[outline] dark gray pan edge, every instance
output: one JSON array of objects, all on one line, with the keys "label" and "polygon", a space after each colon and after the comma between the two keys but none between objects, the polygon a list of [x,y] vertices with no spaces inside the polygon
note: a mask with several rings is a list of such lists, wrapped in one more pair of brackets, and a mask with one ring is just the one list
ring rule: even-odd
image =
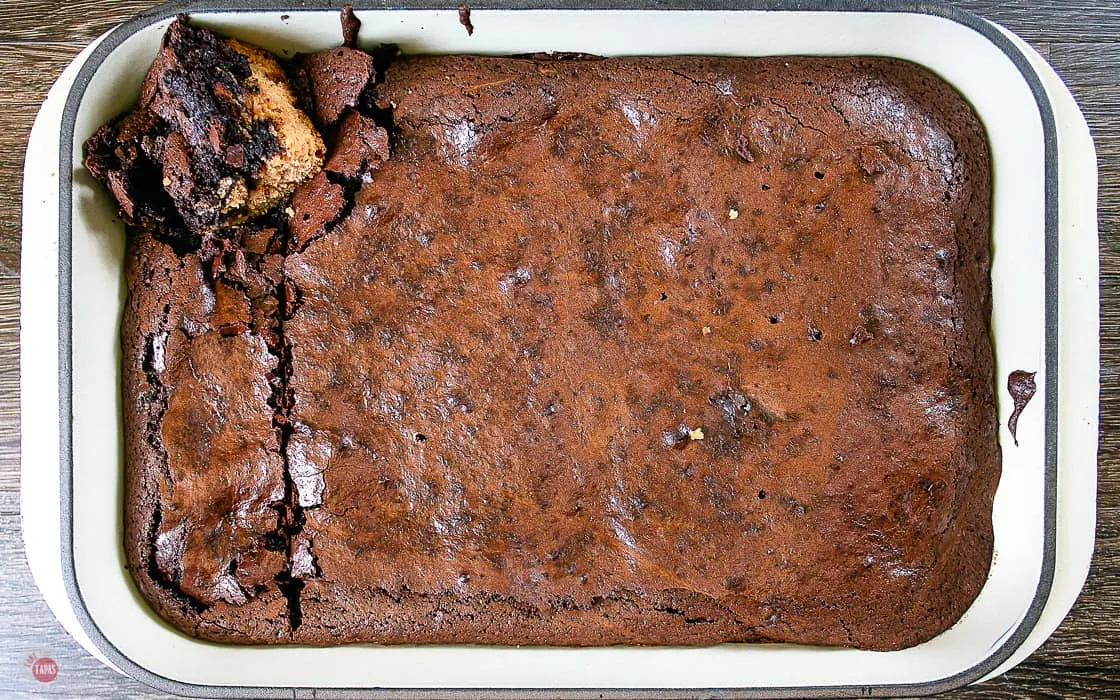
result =
[{"label": "dark gray pan edge", "polygon": [[[977,15],[952,6],[931,2],[897,2],[878,0],[472,0],[474,9],[663,10],[775,10],[918,13],[949,19],[980,33],[1008,56],[1021,73],[1036,99],[1043,126],[1045,153],[1045,469],[1043,566],[1035,595],[1023,621],[997,649],[972,668],[946,678],[918,684],[753,688],[632,689],[620,688],[534,689],[477,689],[300,688],[197,685],[181,682],[153,673],[125,656],[98,628],[85,605],[76,577],[73,552],[72,333],[72,191],[75,118],[91,78],[106,57],[133,33],[182,12],[206,12],[338,10],[344,3],[328,0],[175,0],[140,14],[113,30],[89,57],[80,70],[65,104],[60,133],[59,176],[59,375],[61,559],[65,590],[81,627],[104,656],[125,673],[161,691],[195,697],[230,698],[502,698],[650,698],[656,700],[689,698],[898,697],[939,693],[974,682],[995,670],[1024,643],[1041,616],[1052,587],[1055,563],[1057,487],[1058,315],[1058,161],[1055,119],[1047,92],[1025,54],[1001,31]],[[351,0],[356,9],[454,9],[459,3],[435,0]]]}]

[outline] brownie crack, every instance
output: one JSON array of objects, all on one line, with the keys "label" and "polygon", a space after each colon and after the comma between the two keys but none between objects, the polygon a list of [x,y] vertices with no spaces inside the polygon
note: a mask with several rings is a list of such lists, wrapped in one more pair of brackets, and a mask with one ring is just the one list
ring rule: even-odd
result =
[{"label": "brownie crack", "polygon": [[291,239],[290,246],[293,247],[298,242],[298,248],[291,252],[298,253],[303,253],[314,243],[334,233],[351,215],[355,206],[355,198],[362,185],[361,177],[350,177],[328,170],[323,171],[328,182],[338,186],[342,189],[343,204],[335,214],[326,222],[321,231],[311,236],[307,240],[300,242]]},{"label": "brownie crack", "polygon": [[184,607],[188,608],[198,616],[210,608],[210,606],[183,591],[181,587],[164,572],[159,565],[157,559],[158,550],[157,545],[158,532],[162,523],[162,505],[157,500],[151,519],[147,536],[149,545],[149,552],[146,558],[146,573],[153,582],[169,594],[170,599],[178,602]]},{"label": "brownie crack", "polygon": [[[293,366],[291,341],[285,328],[300,306],[300,290],[283,271],[277,290],[278,303],[275,318],[275,343],[269,346],[278,361],[277,375],[271,402],[275,410],[273,422],[277,434],[284,475],[285,489],[284,502],[278,506],[278,524],[275,537],[288,553],[287,567],[275,577],[278,588],[287,600],[290,631],[293,635],[302,624],[302,597],[305,584],[303,577],[309,574],[320,577],[321,573],[313,554],[313,544],[308,537],[304,539],[311,566],[303,566],[297,561],[299,542],[305,520],[305,507],[301,505],[289,455],[290,444],[294,431],[291,414],[294,398],[292,387]],[[301,242],[292,233],[289,222],[280,227],[279,241],[285,260],[290,256],[304,252],[315,242],[337,231],[351,215],[355,206],[356,196],[375,165],[366,161],[358,174],[351,176],[326,169],[322,171],[329,182],[342,188],[343,205],[324,225],[321,232]],[[378,105],[376,87],[383,81],[387,68],[398,54],[396,45],[384,45],[372,51],[375,70],[374,78],[363,92],[354,110],[369,118],[389,135],[391,154],[398,131],[394,123],[392,108]]]},{"label": "brownie crack", "polygon": [[160,428],[168,403],[168,389],[163,383],[156,365],[162,363],[163,346],[167,342],[163,339],[168,333],[168,319],[171,309],[170,303],[164,305],[161,318],[158,323],[158,331],[147,339],[141,364],[148,386],[143,398],[146,404],[157,406],[155,411],[150,412],[146,426],[146,438],[156,451],[163,476],[170,481],[171,476],[168,461],[169,457],[161,435]]},{"label": "brownie crack", "polygon": [[[169,464],[169,455],[161,434],[161,425],[168,406],[169,390],[162,380],[160,373],[163,369],[165,340],[170,332],[169,318],[171,311],[171,303],[163,305],[160,316],[154,324],[156,330],[147,338],[141,364],[148,386],[142,397],[143,402],[155,409],[148,412],[148,419],[145,425],[145,437],[155,452],[161,476],[173,491],[174,485]],[[159,554],[158,539],[163,517],[161,500],[156,498],[146,536],[147,550],[143,565],[150,580],[166,592],[170,598],[197,614],[204,612],[209,606],[186,593],[178,586],[178,582],[160,567],[158,559]],[[171,273],[165,269],[165,274]]]},{"label": "brownie crack", "polygon": [[767,99],[769,103],[780,110],[795,123],[803,129],[815,132],[823,136],[827,136],[827,133],[821,129],[805,122],[787,105],[776,98],[771,97]]},{"label": "brownie crack", "polygon": [[[280,456],[282,461],[284,481],[284,501],[277,506],[278,516],[276,535],[287,556],[286,568],[275,576],[278,589],[287,599],[290,633],[295,633],[302,621],[301,592],[304,585],[303,581],[293,575],[293,543],[302,530],[305,518],[292,475],[288,449],[293,430],[290,419],[293,396],[291,387],[292,367],[292,352],[291,343],[286,333],[286,322],[290,320],[298,302],[298,295],[283,273],[276,291],[278,303],[275,315],[275,342],[269,347],[270,351],[277,359],[278,365],[270,404],[274,407],[273,426],[277,433]],[[285,250],[289,247],[291,241],[285,239]]]}]

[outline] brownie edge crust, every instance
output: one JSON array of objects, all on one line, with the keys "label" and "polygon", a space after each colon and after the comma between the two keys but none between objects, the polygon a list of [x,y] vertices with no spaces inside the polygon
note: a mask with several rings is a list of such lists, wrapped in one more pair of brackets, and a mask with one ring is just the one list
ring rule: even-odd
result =
[{"label": "brownie edge crust", "polygon": [[[140,186],[143,172],[168,172],[167,119],[143,105],[89,144],[89,167],[116,195],[130,227],[123,322],[126,468],[126,552],[136,584],[164,619],[199,639],[251,644],[452,643],[571,645],[682,645],[773,641],[891,650],[919,644],[954,625],[984,585],[992,555],[992,503],[1000,468],[990,336],[990,166],[984,129],[966,102],[949,86],[916,65],[880,58],[596,58],[397,57],[342,47],[293,60],[271,76],[300,117],[273,111],[272,124],[237,131],[269,165],[233,165],[261,211],[223,207],[219,177],[207,220],[167,188]],[[213,91],[215,104],[250,104],[260,85],[241,70],[236,81]],[[300,133],[299,146],[280,148],[257,133]],[[164,80],[166,104],[197,88]],[[193,26],[191,41],[225,41]]]}]

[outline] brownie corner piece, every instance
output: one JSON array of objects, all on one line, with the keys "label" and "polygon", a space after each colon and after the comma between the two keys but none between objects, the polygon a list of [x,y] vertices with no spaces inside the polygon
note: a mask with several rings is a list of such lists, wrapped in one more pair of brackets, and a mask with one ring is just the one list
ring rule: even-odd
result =
[{"label": "brownie corner piece", "polygon": [[190,249],[221,228],[240,223],[263,214],[290,195],[297,185],[319,170],[326,155],[322,137],[302,111],[278,61],[264,50],[192,24],[184,15],[170,25],[144,82],[138,109],[99,130],[86,144],[86,164],[93,176],[107,185],[116,199],[127,224],[174,226],[185,231],[176,235],[183,250]]}]

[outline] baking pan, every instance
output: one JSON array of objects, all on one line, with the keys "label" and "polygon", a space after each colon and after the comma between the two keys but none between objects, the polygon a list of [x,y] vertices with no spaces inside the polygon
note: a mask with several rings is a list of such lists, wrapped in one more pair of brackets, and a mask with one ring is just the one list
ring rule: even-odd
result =
[{"label": "baking pan", "polygon": [[55,84],[37,120],[27,152],[21,283],[22,503],[27,554],[37,582],[60,623],[91,653],[118,670],[167,692],[213,697],[401,696],[543,696],[606,697],[896,695],[930,694],[993,676],[1018,663],[1045,640],[1068,611],[1084,582],[1093,545],[1099,370],[1095,156],[1087,127],[1067,89],[1038,55],[1010,33],[975,16],[943,5],[828,2],[636,2],[474,3],[475,35],[467,37],[454,7],[426,1],[354,3],[363,22],[359,44],[397,43],[408,53],[511,53],[574,51],[606,55],[871,55],[899,57],[925,66],[951,83],[972,103],[988,130],[993,162],[993,327],[1001,425],[1005,426],[1012,406],[1004,385],[1011,370],[1038,371],[1039,394],[1020,418],[1018,448],[1002,427],[1003,471],[994,506],[995,553],[989,578],[976,601],[954,627],[922,645],[892,653],[778,644],[728,644],[703,648],[537,648],[349,645],[331,648],[223,646],[187,638],[160,621],[138,595],[124,566],[119,322],[123,301],[123,231],[110,198],[81,167],[81,145],[97,126],[130,106],[166,27],[177,12],[189,11],[198,23],[286,54],[332,47],[339,43],[338,3],[216,0],[162,5],[109,32],[82,53]]}]

